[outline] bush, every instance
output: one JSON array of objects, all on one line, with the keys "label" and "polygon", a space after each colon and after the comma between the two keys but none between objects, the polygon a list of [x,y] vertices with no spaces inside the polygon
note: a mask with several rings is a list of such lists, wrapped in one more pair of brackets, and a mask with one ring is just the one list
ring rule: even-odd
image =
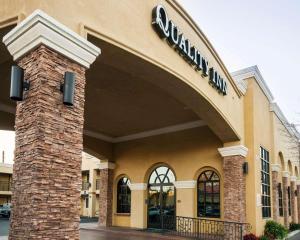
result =
[{"label": "bush", "polygon": [[252,233],[250,234],[244,235],[243,240],[259,240],[259,238],[253,234]]},{"label": "bush", "polygon": [[269,240],[269,238],[268,237],[263,235],[264,236],[260,236],[259,239],[260,240]]},{"label": "bush", "polygon": [[288,230],[282,225],[274,221],[267,221],[266,226],[265,224],[264,235],[267,237],[271,240],[278,239],[283,239],[287,236],[288,232]]},{"label": "bush", "polygon": [[299,230],[300,228],[300,224],[294,223],[290,223],[289,230],[292,231]]}]

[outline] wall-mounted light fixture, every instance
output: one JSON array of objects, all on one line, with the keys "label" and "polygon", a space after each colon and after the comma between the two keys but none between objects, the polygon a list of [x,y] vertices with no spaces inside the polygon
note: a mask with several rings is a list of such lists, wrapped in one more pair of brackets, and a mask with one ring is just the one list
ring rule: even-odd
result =
[{"label": "wall-mounted light fixture", "polygon": [[29,90],[29,86],[30,86],[28,81],[24,81],[24,71],[21,67],[17,66],[12,66],[11,73],[11,79],[10,94],[10,98],[13,100],[18,101],[22,101],[23,99],[23,91],[25,91]]},{"label": "wall-mounted light fixture", "polygon": [[296,197],[298,193],[296,189],[295,191],[295,195]]},{"label": "wall-mounted light fixture", "polygon": [[68,106],[73,106],[74,102],[75,83],[75,73],[69,72],[65,72],[64,78],[64,82],[61,86],[61,91],[63,94],[63,103]]},{"label": "wall-mounted light fixture", "polygon": [[243,165],[243,172],[244,174],[248,174],[249,169],[248,164],[248,162],[244,162]]}]

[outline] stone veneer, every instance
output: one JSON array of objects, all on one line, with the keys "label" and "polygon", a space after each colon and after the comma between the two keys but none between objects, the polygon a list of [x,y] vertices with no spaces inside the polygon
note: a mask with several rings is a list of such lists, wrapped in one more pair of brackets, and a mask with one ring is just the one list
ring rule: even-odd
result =
[{"label": "stone veneer", "polygon": [[298,219],[298,223],[300,223],[300,185],[297,180],[297,207]]},{"label": "stone veneer", "polygon": [[236,155],[234,156],[225,156],[223,160],[224,182],[224,187],[223,185],[224,193],[224,217],[225,221],[246,222],[246,194],[245,177],[243,173],[243,164],[245,161],[245,157],[240,155]]},{"label": "stone veneer", "polygon": [[107,168],[100,170],[100,182],[99,203],[99,225],[101,226],[105,226],[107,227],[112,226],[113,198],[113,169]]},{"label": "stone veneer", "polygon": [[[25,79],[30,81],[30,90],[24,94],[24,101],[17,103],[15,127],[16,133],[16,143],[15,158],[13,170],[12,202],[13,206],[9,239],[13,240],[52,239],[79,239],[79,221],[81,178],[81,161],[83,144],[82,139],[84,116],[85,72],[85,68],[42,45],[27,54],[18,61],[18,65],[25,69]],[[64,74],[67,70],[76,73],[75,99],[73,107],[64,106],[62,102],[62,94],[60,90],[60,85],[63,81]]]},{"label": "stone veneer", "polygon": [[278,171],[272,171],[272,197],[273,203],[272,201],[273,215],[273,219],[274,221],[278,221],[279,211],[279,207],[278,209],[279,204],[278,193]]},{"label": "stone veneer", "polygon": [[283,193],[283,208],[284,224],[287,228],[289,224],[289,220],[288,205],[288,177],[283,177],[282,179],[283,185],[282,189]]},{"label": "stone veneer", "polygon": [[295,181],[291,181],[290,183],[291,195],[291,209],[292,221],[293,223],[297,223],[298,222],[297,219],[297,212],[296,207],[297,207],[295,191],[296,191],[296,185]]}]

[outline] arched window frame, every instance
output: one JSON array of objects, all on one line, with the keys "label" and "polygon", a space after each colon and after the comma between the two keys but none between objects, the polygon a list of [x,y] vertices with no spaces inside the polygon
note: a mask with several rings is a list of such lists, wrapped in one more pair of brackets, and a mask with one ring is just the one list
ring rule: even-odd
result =
[{"label": "arched window frame", "polygon": [[[199,176],[197,182],[197,217],[214,218],[220,218],[221,216],[221,183],[219,174],[214,170],[212,169],[209,169],[202,171]],[[217,214],[212,212],[212,213],[207,212],[207,194],[211,194],[212,199],[212,203],[210,203],[210,204],[213,210],[214,208],[214,204],[217,204],[217,208],[218,210]],[[212,188],[210,193],[207,192],[207,185],[208,185],[211,184]],[[202,196],[203,198],[203,206],[200,207],[200,200]],[[199,185],[203,184],[203,190],[202,192]],[[203,175],[205,176],[205,180],[200,179]],[[218,184],[218,191],[214,190]],[[206,174],[210,172],[212,173],[208,176]],[[216,179],[212,179],[213,177],[217,177]],[[203,211],[199,210],[202,209]]]},{"label": "arched window frame", "polygon": [[130,214],[131,210],[131,191],[129,186],[130,182],[130,179],[126,176],[124,176],[120,178],[117,183],[117,213]]}]

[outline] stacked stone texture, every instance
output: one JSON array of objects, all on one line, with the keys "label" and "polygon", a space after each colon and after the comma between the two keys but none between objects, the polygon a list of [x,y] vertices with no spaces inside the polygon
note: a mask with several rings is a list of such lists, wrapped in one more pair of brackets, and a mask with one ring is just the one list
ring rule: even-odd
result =
[{"label": "stacked stone texture", "polygon": [[243,173],[243,164],[245,161],[245,157],[238,155],[234,156],[224,157],[223,163],[224,179],[224,217],[225,221],[231,221],[245,223],[246,219],[246,192],[245,177]]},{"label": "stacked stone texture", "polygon": [[296,197],[295,193],[296,189],[296,185],[295,181],[291,181],[290,183],[291,187],[291,209],[292,221],[293,223],[297,223],[297,211],[296,209],[297,205],[296,200],[295,196]]},{"label": "stacked stone texture", "polygon": [[297,207],[298,219],[298,223],[300,223],[300,185],[297,184]]},{"label": "stacked stone texture", "polygon": [[[73,62],[42,45],[19,60],[18,65],[25,69],[25,79],[30,81],[30,90],[25,93],[24,101],[18,102],[17,106],[15,126],[16,134],[16,143],[15,160],[13,170],[13,191],[12,202],[13,206],[9,240],[28,240],[41,239],[45,240],[68,239],[74,240],[79,239],[79,226],[81,178],[82,138],[84,113],[85,68]],[[76,83],[74,107],[63,106],[62,95],[59,84],[63,83],[64,72],[69,71],[76,73]]]},{"label": "stacked stone texture", "polygon": [[100,172],[100,181],[99,202],[99,225],[108,227],[112,226],[112,219],[113,191],[113,170],[111,169],[105,168],[107,169],[101,169]]},{"label": "stacked stone texture", "polygon": [[278,193],[278,172],[276,171],[272,171],[272,193],[273,205],[272,203],[273,209],[273,219],[274,221],[278,221],[279,210],[278,208],[279,204]]},{"label": "stacked stone texture", "polygon": [[288,218],[289,220],[288,205],[288,177],[284,177],[282,178],[283,184],[283,210],[284,220],[284,224],[287,228],[289,224]]}]

